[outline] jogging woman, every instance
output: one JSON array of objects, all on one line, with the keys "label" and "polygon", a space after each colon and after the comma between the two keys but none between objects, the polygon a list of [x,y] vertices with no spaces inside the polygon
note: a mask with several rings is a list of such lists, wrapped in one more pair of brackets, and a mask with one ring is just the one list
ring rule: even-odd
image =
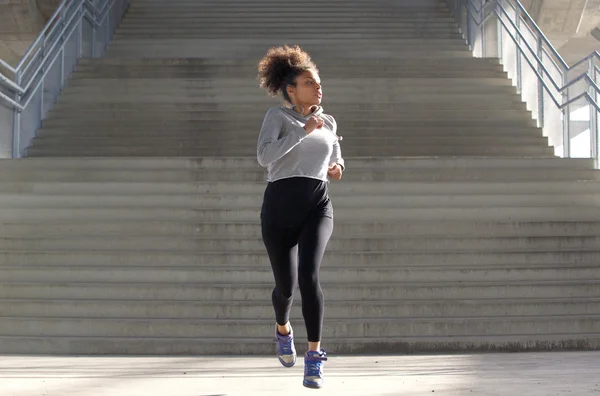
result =
[{"label": "jogging woman", "polygon": [[302,300],[302,310],[308,337],[308,351],[304,357],[305,366],[303,385],[312,388],[320,388],[323,384],[323,362],[327,360],[326,352],[321,346],[324,309],[324,300],[319,281],[319,270],[324,253],[333,230],[333,209],[328,193],[328,178],[340,180],[344,169],[335,120],[332,116],[324,114],[320,105],[323,93],[318,70],[308,54],[298,47],[283,46],[270,49],[260,62],[258,68],[261,87],[267,89],[272,96],[283,95],[284,105],[268,109],[258,138],[257,153],[258,162],[268,170],[267,185],[261,212],[262,237],[271,263],[275,282],[272,298],[276,322],[275,340],[278,359],[284,367],[291,367],[297,362],[293,331],[289,321],[295,287],[299,284]]}]

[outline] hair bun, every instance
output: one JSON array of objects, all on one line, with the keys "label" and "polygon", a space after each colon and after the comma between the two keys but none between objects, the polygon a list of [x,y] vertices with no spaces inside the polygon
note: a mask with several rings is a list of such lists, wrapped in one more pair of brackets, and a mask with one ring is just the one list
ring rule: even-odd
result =
[{"label": "hair bun", "polygon": [[305,71],[311,69],[318,71],[315,64],[312,61],[309,55],[298,46],[293,46],[283,45],[285,46],[274,47],[270,48],[258,65],[258,76],[261,88],[265,88],[272,96],[276,96],[278,92],[283,90],[285,85],[293,78]]}]

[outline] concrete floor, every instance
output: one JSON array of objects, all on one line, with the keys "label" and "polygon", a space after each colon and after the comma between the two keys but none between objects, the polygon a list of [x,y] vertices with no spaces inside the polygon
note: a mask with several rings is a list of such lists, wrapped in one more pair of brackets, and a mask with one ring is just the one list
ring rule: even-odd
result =
[{"label": "concrete floor", "polygon": [[[318,391],[303,388],[301,384],[303,368],[302,363],[291,369],[282,368],[275,358],[148,357],[50,357],[0,356],[0,396],[224,396],[236,395],[253,396],[284,395],[288,396],[310,394]],[[550,353],[402,356],[331,357],[326,368],[326,386],[321,392],[328,395],[338,394],[346,396],[397,395],[498,395],[507,396],[600,395],[600,352],[558,352]]]}]

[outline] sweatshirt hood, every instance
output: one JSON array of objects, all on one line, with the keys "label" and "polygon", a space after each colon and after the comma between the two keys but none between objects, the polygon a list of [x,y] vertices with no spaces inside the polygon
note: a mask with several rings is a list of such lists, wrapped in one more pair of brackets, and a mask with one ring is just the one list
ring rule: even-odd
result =
[{"label": "sweatshirt hood", "polygon": [[[289,114],[296,119],[300,121],[306,122],[310,117],[315,116],[320,116],[323,112],[323,108],[320,106],[314,106],[316,109],[310,114],[306,116],[303,115],[297,111],[293,108],[292,109],[292,105],[289,105],[289,107],[284,105],[282,108],[285,112]],[[301,106],[297,106],[295,107],[301,108]]]}]

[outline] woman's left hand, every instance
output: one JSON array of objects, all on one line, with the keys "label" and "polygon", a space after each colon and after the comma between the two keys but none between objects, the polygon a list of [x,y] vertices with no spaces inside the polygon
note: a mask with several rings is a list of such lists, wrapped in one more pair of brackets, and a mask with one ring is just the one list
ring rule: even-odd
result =
[{"label": "woman's left hand", "polygon": [[329,166],[328,171],[328,176],[333,179],[338,180],[342,179],[342,169],[340,165],[336,163],[333,163]]}]

